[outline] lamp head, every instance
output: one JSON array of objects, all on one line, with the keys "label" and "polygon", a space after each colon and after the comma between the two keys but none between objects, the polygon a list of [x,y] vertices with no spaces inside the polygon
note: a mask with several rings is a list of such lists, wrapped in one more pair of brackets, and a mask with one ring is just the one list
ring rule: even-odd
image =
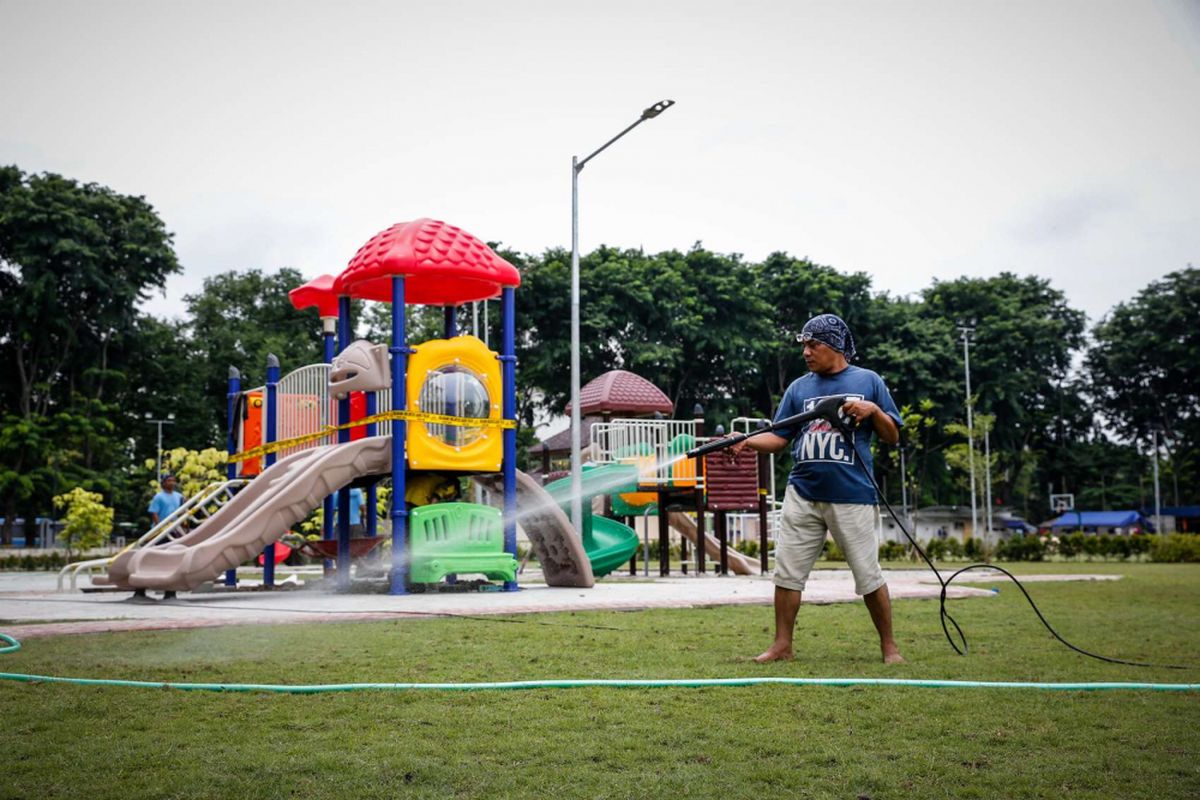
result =
[{"label": "lamp head", "polygon": [[675,104],[675,100],[662,100],[645,109],[642,113],[641,120],[653,119]]}]

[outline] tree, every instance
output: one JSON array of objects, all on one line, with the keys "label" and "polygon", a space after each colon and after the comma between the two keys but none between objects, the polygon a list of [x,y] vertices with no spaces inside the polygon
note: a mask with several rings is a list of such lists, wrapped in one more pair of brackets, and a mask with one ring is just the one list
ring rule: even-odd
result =
[{"label": "tree", "polygon": [[[1026,458],[1037,453],[1062,451],[1071,435],[1091,427],[1090,410],[1070,384],[1072,357],[1084,346],[1085,313],[1070,307],[1063,292],[1052,288],[1047,280],[1034,276],[1022,277],[1006,272],[991,278],[966,278],[938,283],[924,292],[924,316],[952,325],[973,320],[975,329],[971,353],[972,390],[978,398],[977,411],[996,416],[992,449],[1010,456],[996,482],[997,497],[1009,497]],[[963,395],[947,393],[938,398],[943,415],[958,416]],[[949,363],[958,381],[962,380],[961,345],[958,358]],[[1049,459],[1039,459],[1040,468],[1057,478]],[[1042,510],[1048,509],[1048,499],[1044,498]]]},{"label": "tree", "polygon": [[114,511],[103,504],[103,497],[98,493],[90,492],[81,487],[76,487],[69,492],[55,496],[53,502],[55,508],[65,512],[62,517],[65,525],[58,538],[66,544],[66,558],[69,563],[72,559],[72,551],[76,548],[84,550],[102,545],[108,538],[112,530]]},{"label": "tree", "polygon": [[1155,427],[1168,454],[1167,469],[1177,503],[1200,502],[1197,478],[1200,474],[1200,285],[1200,270],[1190,265],[1149,285],[1130,301],[1118,305],[1093,330],[1094,344],[1085,361],[1093,397],[1116,438],[1147,444]]},{"label": "tree", "polygon": [[242,272],[229,271],[205,279],[202,293],[185,296],[189,317],[189,357],[195,374],[189,383],[192,392],[201,394],[207,404],[207,423],[214,433],[225,429],[228,370],[232,365],[242,372],[244,389],[265,382],[265,364],[268,353],[279,357],[284,374],[298,367],[321,362],[323,355],[320,325],[311,310],[298,311],[290,303],[287,292],[305,283],[298,271],[284,267],[271,275],[255,268]]},{"label": "tree", "polygon": [[27,175],[15,166],[0,167],[0,362],[10,379],[0,383],[0,444],[5,468],[0,479],[0,502],[5,520],[0,541],[11,542],[11,524],[20,507],[31,513],[46,506],[62,484],[107,481],[106,474],[125,454],[112,422],[128,383],[116,365],[129,347],[137,305],[179,269],[165,226],[144,198],[125,196],[95,184],[83,185],[55,174]]},{"label": "tree", "polygon": [[[226,479],[227,454],[223,451],[215,448],[207,448],[199,451],[182,448],[174,448],[163,452],[163,472],[174,476],[177,481],[177,489],[185,498],[189,498],[213,483],[219,483]],[[152,492],[158,492],[159,486],[156,476],[148,482]],[[148,470],[156,470],[156,460],[147,460],[144,467]]]}]

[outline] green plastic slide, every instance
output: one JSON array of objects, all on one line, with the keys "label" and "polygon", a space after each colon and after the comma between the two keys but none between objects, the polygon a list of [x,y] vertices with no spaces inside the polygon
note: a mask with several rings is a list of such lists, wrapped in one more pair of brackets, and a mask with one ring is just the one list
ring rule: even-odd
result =
[{"label": "green plastic slide", "polygon": [[[591,498],[598,496],[637,491],[638,467],[625,464],[609,464],[585,469],[582,474],[583,538],[583,544],[595,576],[602,577],[628,561],[638,549],[639,539],[634,529],[614,520],[591,514]],[[569,515],[571,494],[571,479],[567,477],[544,486],[547,492]]]}]

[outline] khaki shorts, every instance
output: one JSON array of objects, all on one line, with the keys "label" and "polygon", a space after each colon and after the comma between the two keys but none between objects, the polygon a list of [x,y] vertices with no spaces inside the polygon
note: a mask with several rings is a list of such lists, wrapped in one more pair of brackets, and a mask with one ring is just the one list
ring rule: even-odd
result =
[{"label": "khaki shorts", "polygon": [[860,595],[870,594],[886,584],[879,564],[876,532],[879,522],[878,506],[871,504],[847,504],[811,501],[802,498],[790,483],[785,494],[780,531],[776,542],[774,580],[775,586],[803,592],[812,567],[822,552],[827,530],[844,553],[855,579],[855,592]]}]

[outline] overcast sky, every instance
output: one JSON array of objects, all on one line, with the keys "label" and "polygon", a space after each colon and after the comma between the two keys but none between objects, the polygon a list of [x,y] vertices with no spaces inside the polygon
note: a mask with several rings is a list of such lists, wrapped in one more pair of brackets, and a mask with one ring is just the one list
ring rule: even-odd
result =
[{"label": "overcast sky", "polygon": [[596,148],[659,98],[678,102],[592,162],[581,175],[581,245],[687,249],[694,243],[756,259],[779,249],[848,271],[867,271],[877,289],[908,295],[942,279],[1010,271],[1046,276],[1094,320],[1153,280],[1200,260],[1200,0],[1050,2],[519,2],[0,2],[0,162],[100,183],[148,199],[167,222],[185,271],[146,309],[165,316],[182,314],[182,295],[199,290],[204,277],[228,269],[296,267],[307,276],[340,271],[366,238],[396,222],[429,215],[529,253],[570,243],[570,158]]}]

